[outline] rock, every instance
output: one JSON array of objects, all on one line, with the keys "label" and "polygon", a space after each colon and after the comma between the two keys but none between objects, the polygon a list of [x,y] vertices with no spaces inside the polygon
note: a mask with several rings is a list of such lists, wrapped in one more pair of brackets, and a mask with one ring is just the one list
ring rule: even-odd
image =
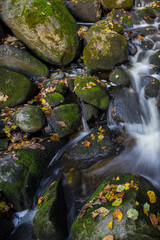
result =
[{"label": "rock", "polygon": [[5,240],[8,239],[9,236],[14,229],[13,219],[11,218],[0,218],[0,227],[1,225],[0,230],[0,238],[1,240]]},{"label": "rock", "polygon": [[160,68],[160,57],[159,59],[160,54],[160,50],[158,51],[149,57],[149,63],[152,64],[158,68]]},{"label": "rock", "polygon": [[[116,239],[122,240],[135,239],[155,240],[160,238],[160,233],[157,228],[158,220],[154,221],[160,209],[159,198],[160,200],[160,194],[148,181],[141,177],[136,175],[126,174],[122,174],[118,175],[114,175],[110,178],[105,180],[98,188],[80,212],[79,215],[74,222],[71,229],[71,239],[75,240],[79,240],[86,239],[91,240],[104,239],[106,236],[111,235]],[[149,194],[153,194],[153,199],[149,198]]]},{"label": "rock", "polygon": [[45,98],[45,99],[51,107],[55,107],[59,105],[65,101],[64,97],[62,97],[64,96],[58,93],[54,93],[52,94],[48,94]]},{"label": "rock", "polygon": [[51,0],[48,5],[48,0],[29,0],[17,1],[7,0],[4,5],[2,17],[4,22],[8,25],[16,36],[21,40],[42,60],[59,66],[68,64],[70,62],[75,58],[79,44],[77,36],[77,25],[74,19],[67,10],[64,3],[60,0]]},{"label": "rock", "polygon": [[128,50],[130,55],[134,56],[137,52],[137,47],[128,40],[127,39],[127,44]]},{"label": "rock", "polygon": [[[31,149],[31,148],[15,150],[15,154],[11,153],[7,155],[0,155],[0,188],[9,202],[13,204],[16,211],[21,211],[25,209],[29,208],[33,206],[33,197],[35,196],[35,192],[40,181],[48,165],[54,156],[60,148],[64,145],[64,140],[59,142],[53,141],[49,142],[45,141],[39,145],[37,149]],[[32,144],[30,147],[34,147]]]},{"label": "rock", "polygon": [[0,139],[0,151],[6,150],[9,144],[9,143],[8,139]]},{"label": "rock", "polygon": [[46,123],[46,118],[42,110],[38,107],[37,106],[25,105],[26,106],[16,112],[15,113],[13,116],[13,120],[18,127],[25,132],[32,133],[38,132],[39,131],[43,128],[45,127]]},{"label": "rock", "polygon": [[62,72],[58,74],[54,77],[54,79],[59,80],[63,79],[64,77],[65,79],[66,74],[63,72]]},{"label": "rock", "polygon": [[139,44],[140,48],[144,50],[148,50],[153,48],[154,44],[152,40],[146,39],[142,39]]},{"label": "rock", "polygon": [[124,37],[121,35],[113,31],[107,30],[104,34],[102,29],[102,33],[98,32],[97,34],[94,34],[85,47],[83,53],[84,62],[87,67],[92,70],[109,70],[113,69],[116,65],[123,63],[127,58],[127,43]]},{"label": "rock", "polygon": [[80,125],[81,118],[79,108],[77,104],[66,104],[57,107],[53,109],[49,120],[49,124],[53,132],[58,133],[59,136],[62,137],[66,136],[73,133]]},{"label": "rock", "polygon": [[38,210],[33,220],[33,225],[34,233],[39,240],[64,240],[68,236],[67,217],[66,219],[67,211],[67,207],[65,201],[64,190],[61,181],[61,179],[59,183],[55,182],[52,183],[44,194],[43,198],[42,196],[42,201],[39,205]]},{"label": "rock", "polygon": [[143,19],[147,22],[149,23],[154,21],[153,20],[157,17],[156,16],[154,9],[150,7],[145,7],[147,8],[139,9],[138,11],[139,17]]},{"label": "rock", "polygon": [[126,86],[130,84],[130,79],[128,75],[124,70],[120,69],[116,69],[112,71],[109,77],[109,79],[110,81],[118,86]]},{"label": "rock", "polygon": [[123,122],[136,123],[140,123],[141,121],[141,117],[140,104],[137,95],[134,91],[129,91],[127,88],[123,88],[116,91],[112,100],[110,101],[108,111],[108,118],[110,123],[114,122],[118,123]]},{"label": "rock", "polygon": [[157,97],[158,93],[160,90],[160,83],[158,79],[157,81],[157,79],[153,77],[148,76],[144,78],[143,81],[143,86],[145,86],[144,90],[145,92],[145,96],[155,98]]},{"label": "rock", "polygon": [[97,118],[99,114],[99,110],[95,107],[89,104],[84,104],[84,116],[87,122],[88,121],[92,118],[92,117]]},{"label": "rock", "polygon": [[68,88],[64,82],[58,81],[51,79],[46,79],[48,80],[44,80],[42,84],[42,87],[46,89],[52,88],[53,90],[54,88],[54,92],[64,95],[67,93]]},{"label": "rock", "polygon": [[100,86],[100,85],[97,78],[95,77],[76,77],[74,81],[74,86],[75,92],[79,98],[80,98],[87,103],[88,103],[98,108],[103,110],[108,108],[109,97],[108,96],[106,92],[106,89]]},{"label": "rock", "polygon": [[126,10],[127,10],[131,9],[134,5],[134,0],[118,0],[120,1],[114,0],[101,0],[101,1],[103,8],[109,11],[113,9],[118,9],[116,8],[121,9],[122,9],[122,8]]},{"label": "rock", "polygon": [[48,68],[38,60],[26,51],[18,48],[15,48],[14,46],[7,44],[2,44],[4,45],[0,45],[0,67],[6,68],[6,69],[14,71],[24,75],[30,78],[38,79],[41,78],[48,76],[49,72]]},{"label": "rock", "polygon": [[131,40],[132,39],[137,38],[139,35],[143,37],[150,35],[151,35],[157,32],[157,29],[153,26],[146,26],[148,27],[136,28],[134,29],[128,33]]},{"label": "rock", "polygon": [[89,23],[96,22],[99,20],[100,20],[102,11],[100,3],[98,0],[86,0],[74,2],[75,1],[65,0],[65,4],[68,10],[71,14],[76,20],[77,21],[81,22],[85,22]]},{"label": "rock", "polygon": [[[0,91],[3,95],[2,98],[4,95],[3,101],[0,102],[0,109],[4,108],[5,107],[13,107],[23,103],[27,101],[32,94],[33,96],[33,86],[34,86],[30,80],[24,76],[18,73],[12,72],[12,71],[1,68],[0,69]],[[6,95],[6,99],[5,97]]]}]

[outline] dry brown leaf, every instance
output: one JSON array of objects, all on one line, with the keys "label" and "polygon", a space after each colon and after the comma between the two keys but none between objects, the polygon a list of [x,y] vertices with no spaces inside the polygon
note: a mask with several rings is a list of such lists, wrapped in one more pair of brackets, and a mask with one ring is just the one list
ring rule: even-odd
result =
[{"label": "dry brown leaf", "polygon": [[104,240],[114,240],[114,236],[112,235],[107,235],[107,236],[102,239]]},{"label": "dry brown leaf", "polygon": [[62,121],[56,121],[56,123],[62,127],[67,127],[67,125]]},{"label": "dry brown leaf", "polygon": [[103,217],[107,216],[109,213],[111,211],[103,207],[99,207],[101,208],[95,210],[95,211],[91,213],[91,214],[94,219],[97,215],[101,215]]},{"label": "dry brown leaf", "polygon": [[151,213],[149,216],[152,224],[155,229],[157,228],[158,224],[158,220],[155,214]]}]

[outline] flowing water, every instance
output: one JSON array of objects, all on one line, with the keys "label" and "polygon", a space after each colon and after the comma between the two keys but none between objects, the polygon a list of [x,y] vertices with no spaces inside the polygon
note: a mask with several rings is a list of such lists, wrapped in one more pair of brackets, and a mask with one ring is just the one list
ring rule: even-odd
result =
[{"label": "flowing water", "polygon": [[[122,123],[123,126],[128,133],[135,141],[133,147],[128,147],[117,157],[108,163],[106,164],[104,159],[104,163],[98,169],[96,168],[91,171],[91,176],[104,177],[116,172],[135,173],[142,175],[148,179],[160,190],[160,117],[158,108],[156,105],[156,99],[152,98],[146,98],[144,93],[143,78],[146,76],[151,76],[160,80],[160,75],[151,73],[152,65],[148,63],[149,57],[155,53],[160,45],[160,40],[156,42],[151,50],[142,50],[139,46],[141,40],[134,39],[134,43],[138,50],[135,56],[130,56],[130,67],[124,67],[125,71],[131,76],[133,89],[136,91],[139,99],[141,112],[141,123]],[[55,167],[58,160],[66,150],[89,133],[89,130],[84,119],[82,119],[85,129],[78,137],[68,144],[55,156],[49,166],[38,190],[36,197],[36,200],[44,191],[44,190],[58,173],[60,169]],[[35,212],[33,211],[18,213],[15,219],[15,223],[18,227],[26,223],[30,224]],[[10,240],[18,239],[33,240],[32,233],[27,237],[17,236],[15,231],[9,239]],[[146,6],[143,1],[137,0],[135,4],[135,10]],[[143,20],[140,26],[134,26],[133,28],[149,26]],[[156,18],[152,26],[158,28],[158,23]],[[69,220],[74,218],[74,216],[71,217],[73,211],[70,211]],[[144,38],[152,40],[152,36],[148,36]],[[88,169],[85,170],[88,174]],[[159,36],[155,34],[155,37]],[[110,124],[108,121],[108,127]],[[119,128],[116,125],[114,127]]]}]

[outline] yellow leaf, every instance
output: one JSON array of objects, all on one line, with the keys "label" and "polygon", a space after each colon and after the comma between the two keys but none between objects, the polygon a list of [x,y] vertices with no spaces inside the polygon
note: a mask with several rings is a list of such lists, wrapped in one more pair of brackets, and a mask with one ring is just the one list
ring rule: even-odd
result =
[{"label": "yellow leaf", "polygon": [[116,181],[120,180],[119,176],[117,176]]},{"label": "yellow leaf", "polygon": [[122,202],[122,198],[119,198],[115,200],[112,204],[112,206],[119,206]]},{"label": "yellow leaf", "polygon": [[137,202],[136,200],[136,206],[140,205],[139,204],[138,200]]},{"label": "yellow leaf", "polygon": [[152,191],[148,191],[147,194],[151,203],[155,203],[156,201],[156,196],[154,192]]},{"label": "yellow leaf", "polygon": [[57,134],[52,134],[50,137],[51,140],[54,141],[59,141],[60,139],[59,135]]},{"label": "yellow leaf", "polygon": [[95,139],[95,135],[93,134],[90,135],[92,139],[93,141]]},{"label": "yellow leaf", "polygon": [[38,201],[38,205],[41,205],[43,201],[43,197],[39,197]]},{"label": "yellow leaf", "polygon": [[111,221],[110,223],[109,221],[108,227],[111,231],[113,228],[113,221]]},{"label": "yellow leaf", "polygon": [[123,217],[123,215],[120,209],[117,209],[113,212],[112,217],[113,215],[113,219],[118,219],[116,220],[121,221]]},{"label": "yellow leaf", "polygon": [[101,147],[101,149],[106,149],[106,146],[102,146],[104,147]]},{"label": "yellow leaf", "polygon": [[126,183],[125,186],[125,190],[129,190],[130,188],[130,183]]},{"label": "yellow leaf", "polygon": [[112,235],[107,235],[107,236],[102,239],[104,240],[114,240],[114,236]]}]

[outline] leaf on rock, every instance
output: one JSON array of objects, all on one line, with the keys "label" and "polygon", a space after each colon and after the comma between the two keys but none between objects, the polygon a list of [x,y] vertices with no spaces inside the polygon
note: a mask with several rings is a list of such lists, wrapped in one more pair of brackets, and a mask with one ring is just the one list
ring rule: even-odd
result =
[{"label": "leaf on rock", "polygon": [[62,121],[56,121],[56,123],[62,127],[67,127],[67,125]]},{"label": "leaf on rock", "polygon": [[126,183],[125,186],[125,190],[129,190],[130,188],[130,183]]},{"label": "leaf on rock", "polygon": [[113,219],[118,219],[116,220],[121,221],[123,217],[123,215],[120,209],[117,209],[113,212],[112,217],[113,215]]},{"label": "leaf on rock", "polygon": [[117,175],[116,181],[119,181],[120,179],[119,175],[118,177]]},{"label": "leaf on rock", "polygon": [[108,227],[111,231],[113,228],[113,221],[111,221],[110,223],[109,221]]},{"label": "leaf on rock", "polygon": [[149,217],[150,217],[151,222],[154,228],[156,229],[158,225],[158,220],[155,214],[151,213]]},{"label": "leaf on rock", "polygon": [[125,188],[125,186],[123,185],[118,185],[117,189],[115,190],[118,192],[122,192]]},{"label": "leaf on rock", "polygon": [[104,240],[114,240],[114,236],[112,235],[107,235],[107,236],[102,239]]},{"label": "leaf on rock", "polygon": [[132,208],[128,210],[127,213],[127,217],[130,218],[134,220],[138,219],[138,215],[139,215],[138,211],[135,209]]},{"label": "leaf on rock", "polygon": [[59,135],[57,134],[52,134],[50,137],[51,140],[54,141],[59,141],[60,139]]},{"label": "leaf on rock", "polygon": [[152,191],[148,191],[147,194],[151,203],[155,203],[156,201],[156,196],[154,192]]},{"label": "leaf on rock", "polygon": [[95,218],[96,216],[101,215],[103,217],[104,217],[109,214],[110,210],[107,209],[103,207],[101,207],[90,214],[93,216],[91,217]]},{"label": "leaf on rock", "polygon": [[90,142],[86,140],[85,141],[85,146],[89,147],[90,146]]},{"label": "leaf on rock", "polygon": [[143,206],[143,208],[144,214],[148,216],[148,213],[150,209],[150,205],[147,203],[146,202]]},{"label": "leaf on rock", "polygon": [[112,206],[120,206],[120,205],[122,202],[122,198],[119,198],[115,200],[112,204]]}]

